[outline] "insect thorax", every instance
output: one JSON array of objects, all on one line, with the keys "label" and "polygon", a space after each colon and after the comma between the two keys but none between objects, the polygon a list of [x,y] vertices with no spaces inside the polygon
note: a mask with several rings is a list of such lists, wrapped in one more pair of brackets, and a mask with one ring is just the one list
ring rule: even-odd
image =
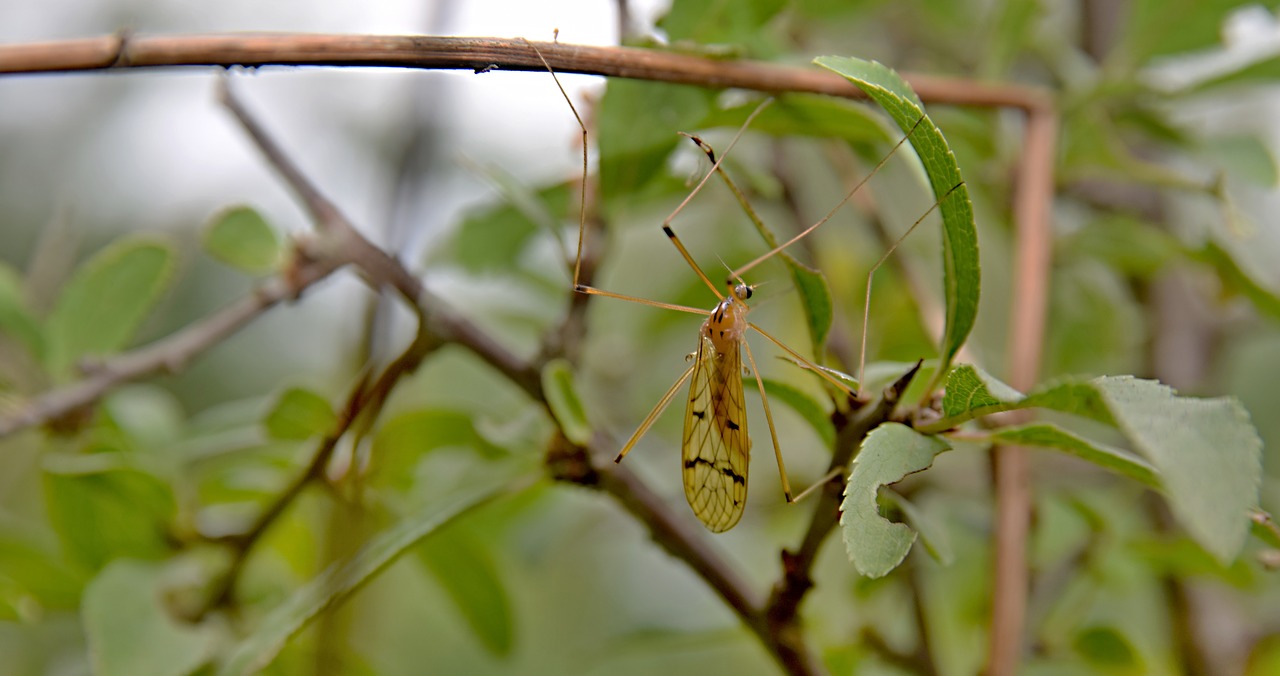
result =
[{"label": "insect thorax", "polygon": [[704,323],[702,328],[705,336],[711,340],[717,351],[723,354],[732,346],[737,344],[743,337],[748,327],[747,317],[750,307],[734,296],[723,298],[713,310]]}]

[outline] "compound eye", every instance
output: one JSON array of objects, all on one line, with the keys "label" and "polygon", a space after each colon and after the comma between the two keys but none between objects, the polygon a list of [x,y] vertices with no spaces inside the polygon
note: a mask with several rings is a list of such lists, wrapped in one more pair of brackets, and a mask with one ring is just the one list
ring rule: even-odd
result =
[{"label": "compound eye", "polygon": [[753,288],[744,284],[739,284],[735,290],[735,295],[744,300],[752,298]]}]

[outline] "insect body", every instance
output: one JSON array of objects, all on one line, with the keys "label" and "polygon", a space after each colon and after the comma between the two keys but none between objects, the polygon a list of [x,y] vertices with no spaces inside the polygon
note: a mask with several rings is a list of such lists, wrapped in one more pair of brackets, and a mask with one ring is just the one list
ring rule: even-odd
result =
[{"label": "insect body", "polygon": [[682,453],[683,480],[686,497],[694,512],[711,531],[720,532],[731,528],[741,517],[745,503],[750,446],[743,395],[741,345],[748,327],[746,316],[749,310],[744,301],[751,297],[752,287],[739,283],[716,307],[703,324],[693,366],[684,422]]}]

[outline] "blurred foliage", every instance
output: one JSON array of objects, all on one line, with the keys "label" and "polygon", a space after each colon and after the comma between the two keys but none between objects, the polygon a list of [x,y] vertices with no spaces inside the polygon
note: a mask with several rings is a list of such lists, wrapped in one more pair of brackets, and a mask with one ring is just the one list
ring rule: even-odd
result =
[{"label": "blurred foliage", "polygon": [[[825,53],[874,58],[900,71],[1036,85],[1053,94],[1061,113],[1054,205],[1054,269],[1040,389],[1024,394],[1002,385],[1014,232],[1010,205],[1023,128],[1018,114],[932,106],[929,119],[946,135],[973,205],[986,294],[952,294],[940,264],[944,229],[935,215],[897,250],[871,292],[867,386],[883,387],[918,358],[949,384],[938,413],[956,424],[996,410],[1051,409],[1040,422],[943,441],[895,424],[869,437],[846,498],[845,544],[823,549],[803,618],[814,648],[834,673],[902,674],[904,656],[925,655],[941,675],[980,670],[989,618],[992,507],[984,447],[997,440],[1060,450],[1038,455],[1026,673],[1183,673],[1198,659],[1213,673],[1273,674],[1280,659],[1280,578],[1265,566],[1275,535],[1242,520],[1258,489],[1262,508],[1280,512],[1280,394],[1280,277],[1273,90],[1280,71],[1277,10],[1234,1],[1123,2],[754,0],[742,3],[677,1],[655,27],[674,49],[721,58],[749,57],[799,65]],[[542,373],[547,409],[458,348],[440,350],[399,387],[372,431],[340,439],[323,481],[293,501],[242,563],[235,541],[306,469],[315,450],[341,418],[338,402],[361,375],[357,345],[248,398],[218,400],[222,379],[253,383],[263,349],[246,342],[227,347],[238,372],[153,380],[113,390],[101,403],[0,441],[0,648],[6,673],[421,673],[774,673],[774,663],[720,601],[607,498],[540,480],[542,454],[556,425],[573,438],[625,438],[686,367],[697,318],[600,298],[591,305],[580,363],[553,362]],[[82,246],[52,229],[31,259],[0,264],[0,412],[228,301],[183,290],[209,257],[253,276],[278,271],[286,251],[281,230],[250,207],[231,207],[184,240],[134,234]],[[743,94],[617,79],[590,110],[598,217],[606,225],[597,287],[699,308],[714,301],[657,229],[707,165],[675,131],[695,132],[721,150],[757,103]],[[577,228],[577,177],[549,186],[527,185],[515,169],[484,169],[499,198],[469,214],[424,255],[428,282],[464,290],[454,305],[520,353],[559,323],[570,295],[566,260]],[[752,271],[754,321],[794,347],[831,323],[823,365],[855,372],[867,271],[939,194],[928,150],[900,149],[833,220],[790,252],[826,276],[830,318],[796,302],[794,269],[775,259]],[[764,223],[783,239],[821,218],[900,137],[878,108],[806,96],[780,96],[723,163]],[[804,487],[823,476],[833,435],[825,383],[755,342],[793,484]],[[761,591],[777,576],[777,550],[795,545],[809,510],[784,505],[767,453],[758,452],[755,485],[741,526],[713,542]],[[768,250],[728,189],[712,181],[672,224],[711,278]],[[676,469],[679,415],[664,415],[626,461],[686,518]],[[939,370],[934,321],[969,302],[977,323],[958,360],[982,365]],[[747,388],[758,450],[764,448],[758,396]],[[17,223],[30,207],[6,196],[0,212]],[[231,569],[240,576],[228,596],[218,587]],[[359,328],[360,307],[337,310]]]}]

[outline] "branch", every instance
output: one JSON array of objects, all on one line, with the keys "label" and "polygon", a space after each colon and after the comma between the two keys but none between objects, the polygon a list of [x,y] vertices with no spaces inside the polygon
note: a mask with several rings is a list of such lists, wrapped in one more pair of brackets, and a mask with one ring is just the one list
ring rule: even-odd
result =
[{"label": "branch", "polygon": [[[1051,255],[1050,208],[1053,191],[1053,169],[1058,119],[1053,109],[1038,109],[1029,113],[1015,205],[1017,232],[1014,296],[1011,310],[1009,383],[1019,390],[1028,391],[1036,385],[1046,322]],[[989,637],[988,676],[1011,676],[1018,671],[1022,649],[1028,589],[1027,540],[1031,516],[1032,492],[1026,448],[1001,447],[992,449],[992,471],[996,492],[996,519],[991,632]]]},{"label": "branch", "polygon": [[332,273],[336,266],[322,260],[300,260],[282,275],[269,281],[245,297],[172,335],[141,348],[106,359],[94,365],[90,374],[75,383],[42,394],[0,417],[0,439],[26,428],[62,418],[95,403],[116,386],[158,373],[177,373],[184,369],[189,362],[280,302],[297,298],[304,290]]},{"label": "branch", "polygon": [[769,622],[776,627],[795,627],[798,623],[798,608],[805,595],[813,585],[811,571],[819,549],[838,522],[848,468],[866,435],[873,429],[889,419],[901,396],[910,384],[920,367],[919,361],[913,368],[888,387],[877,400],[865,406],[850,417],[837,411],[833,416],[836,420],[837,436],[829,469],[832,474],[816,497],[817,503],[809,526],[797,551],[782,551],[783,575],[775,584],[766,609]]},{"label": "branch", "polygon": [[[373,36],[326,34],[246,34],[182,35],[141,37],[125,35],[0,46],[0,73],[66,72],[184,66],[258,67],[269,66],[392,67],[426,69],[545,71],[546,67],[524,39],[419,36]],[[782,66],[752,61],[731,61],[656,50],[534,42],[556,73],[573,73],[669,82],[716,88],[737,88],[769,92],[805,92],[852,98],[866,98],[844,78],[818,69]],[[925,102],[1032,110],[1052,106],[1047,94],[1033,87],[913,74],[904,76]]]}]

